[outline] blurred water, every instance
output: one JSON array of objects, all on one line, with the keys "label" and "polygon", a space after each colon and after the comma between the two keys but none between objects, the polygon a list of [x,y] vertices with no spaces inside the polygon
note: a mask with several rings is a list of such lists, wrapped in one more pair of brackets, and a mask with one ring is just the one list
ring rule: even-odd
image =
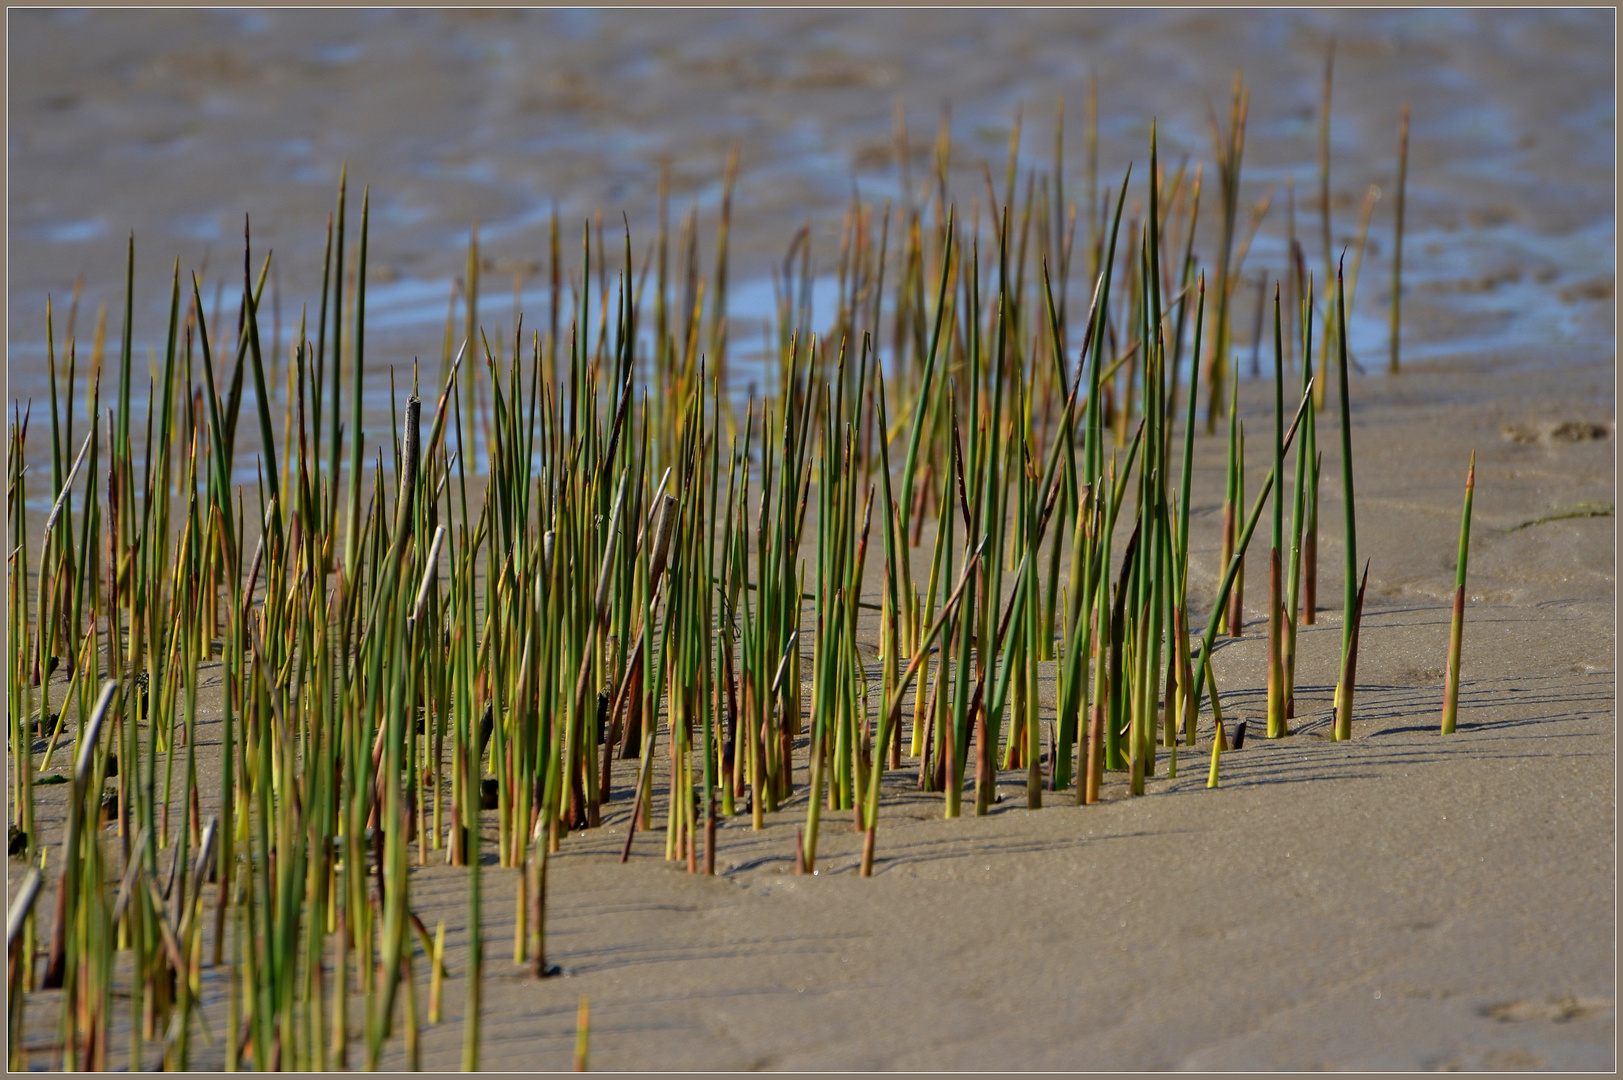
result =
[{"label": "blurred water", "polygon": [[[1205,166],[1197,252],[1209,266],[1218,228],[1211,116],[1226,116],[1230,79],[1242,68],[1251,94],[1240,213],[1273,189],[1273,203],[1246,258],[1234,316],[1241,371],[1248,371],[1256,275],[1279,276],[1287,262],[1286,182],[1295,182],[1295,233],[1317,278],[1325,262],[1317,200],[1319,99],[1327,41],[1337,39],[1331,138],[1333,250],[1353,244],[1365,189],[1380,187],[1348,331],[1362,368],[1383,371],[1388,343],[1397,115],[1403,101],[1413,108],[1404,263],[1404,360],[1510,353],[1545,365],[1614,351],[1615,19],[1611,10],[1163,11],[580,11],[549,12],[321,11],[15,13],[12,21],[7,362],[10,399],[45,404],[44,297],[56,300],[59,337],[76,276],[85,275],[76,334],[88,340],[96,309],[107,306],[110,349],[117,349],[127,230],[137,233],[136,362],[163,349],[170,271],[203,268],[206,304],[221,281],[221,318],[229,322],[240,296],[242,214],[253,214],[254,262],[275,249],[279,340],[285,353],[303,304],[316,319],[323,229],[344,160],[351,180],[347,259],[352,267],[362,186],[374,201],[367,306],[369,416],[387,417],[389,364],[402,376],[415,356],[437,374],[452,280],[462,273],[474,220],[484,258],[480,322],[512,335],[515,273],[527,327],[541,327],[549,309],[547,231],[558,212],[566,270],[578,267],[580,222],[601,211],[613,290],[627,214],[639,269],[655,232],[659,162],[670,161],[672,245],[681,215],[697,212],[701,272],[711,275],[727,145],[740,144],[729,305],[735,390],[753,381],[777,306],[771,276],[801,223],[811,225],[815,331],[832,323],[840,223],[854,193],[875,206],[927,198],[940,108],[951,105],[950,193],[964,219],[979,199],[986,246],[986,172],[1003,198],[1010,126],[1022,116],[1021,169],[1052,170],[1055,98],[1065,95],[1065,195],[1087,214],[1084,99],[1090,75],[1099,83],[1099,188],[1111,186],[1135,162],[1133,199],[1142,199],[1150,122],[1156,120],[1166,168]],[[910,192],[898,170],[893,124],[898,103],[908,119]],[[1073,267],[1070,310],[1080,320],[1090,289]],[[900,231],[893,216],[887,282],[899,274]],[[1079,220],[1078,263],[1088,228]]]}]

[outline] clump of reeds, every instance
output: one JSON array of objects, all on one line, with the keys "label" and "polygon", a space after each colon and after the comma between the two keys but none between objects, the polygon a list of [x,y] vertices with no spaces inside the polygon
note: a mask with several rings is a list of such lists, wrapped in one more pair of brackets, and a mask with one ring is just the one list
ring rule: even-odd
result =
[{"label": "clump of reeds", "polygon": [[[907,775],[957,817],[972,773],[974,813],[991,813],[1000,771],[1023,771],[1028,809],[1055,791],[1097,803],[1111,772],[1134,797],[1196,741],[1202,696],[1213,708],[1211,787],[1225,736],[1212,650],[1223,619],[1238,634],[1245,551],[1269,505],[1268,734],[1293,717],[1297,623],[1313,621],[1318,479],[1311,281],[1299,285],[1303,399],[1286,427],[1285,316],[1276,284],[1271,465],[1248,509],[1228,313],[1247,245],[1237,215],[1247,99],[1238,79],[1218,157],[1222,202],[1212,304],[1195,246],[1202,171],[1166,177],[1152,128],[1148,169],[1088,209],[1086,318],[1067,310],[1076,215],[1060,176],[1020,175],[1018,124],[1000,197],[987,170],[986,216],[948,200],[946,126],[926,194],[880,209],[854,201],[841,242],[835,334],[808,326],[812,255],[802,232],[784,265],[764,392],[740,402],[729,381],[726,197],[712,276],[702,273],[696,213],[681,226],[673,274],[662,193],[658,242],[639,267],[628,230],[616,253],[588,224],[566,304],[554,221],[550,324],[491,335],[478,319],[478,235],[454,295],[437,381],[391,368],[388,427],[362,408],[376,365],[365,352],[369,197],[351,239],[346,179],[325,228],[322,289],[280,365],[265,362],[260,300],[273,266],[246,234],[238,326],[204,312],[202,279],[173,274],[161,371],[142,414],[133,405],[133,237],[112,408],[102,409],[100,331],[82,381],[70,314],[64,388],[48,305],[50,512],[36,542],[26,515],[31,410],[17,410],[10,435],[12,824],[32,865],[46,855],[34,824],[37,783],[72,718],[67,828],[46,861],[50,940],[36,972],[38,903],[12,909],[12,1047],[35,986],[61,987],[61,1065],[105,1068],[114,1006],[128,992],[131,1066],[192,1064],[204,963],[229,969],[225,1068],[377,1068],[394,1045],[419,1063],[418,979],[428,978],[426,1024],[440,1024],[444,979],[465,979],[461,1065],[479,1065],[485,873],[505,874],[516,888],[514,961],[546,977],[546,891],[566,834],[612,822],[626,827],[622,861],[662,823],[664,857],[693,872],[716,873],[721,821],[746,814],[756,830],[807,787],[798,866],[815,874],[823,814],[844,815],[865,838],[859,873],[874,873],[886,784]],[[1209,429],[1228,406],[1229,449],[1219,588],[1209,598],[1190,588],[1194,429],[1204,381]],[[1350,734],[1358,623],[1345,321],[1339,278],[1336,293],[1348,594],[1335,732]],[[447,970],[445,920],[431,937],[412,892],[413,870],[433,858],[467,868],[466,965]],[[222,661],[218,750],[199,744],[200,663]],[[1037,672],[1054,661],[1058,694],[1046,735]],[[1283,519],[1285,459],[1298,432],[1289,534]],[[858,649],[872,612],[878,616],[878,665]],[[200,783],[202,753],[218,753],[218,790]],[[1207,367],[1177,399],[1182,358]],[[643,284],[653,275],[653,328],[645,335]],[[39,765],[35,721],[56,715]],[[911,556],[928,542],[930,571],[915,581]],[[99,819],[107,782],[114,782],[110,834]],[[1196,646],[1191,609],[1209,603]],[[131,956],[115,995],[115,952]],[[90,431],[74,431],[77,393]]]}]

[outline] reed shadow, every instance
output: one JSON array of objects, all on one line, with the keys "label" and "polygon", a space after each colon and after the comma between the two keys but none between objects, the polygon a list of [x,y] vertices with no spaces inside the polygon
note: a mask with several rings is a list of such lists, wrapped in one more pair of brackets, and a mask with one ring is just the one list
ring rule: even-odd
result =
[{"label": "reed shadow", "polygon": [[886,872],[906,866],[948,861],[1023,854],[1050,854],[1077,850],[1094,843],[1157,836],[1188,834],[1194,830],[1142,830],[1133,832],[1050,840],[1024,840],[1011,842],[1003,838],[967,842],[961,837],[906,841],[891,846],[890,851],[901,848],[900,854],[875,854],[875,874]]},{"label": "reed shadow", "polygon": [[[845,939],[855,940],[868,935],[851,934],[809,934],[740,940],[719,944],[713,942],[609,945],[594,944],[591,948],[575,951],[548,950],[555,962],[579,959],[586,962],[568,968],[574,975],[670,963],[685,964],[753,958],[820,955],[836,951],[838,941]],[[718,997],[749,992],[741,988],[715,992]]]}]

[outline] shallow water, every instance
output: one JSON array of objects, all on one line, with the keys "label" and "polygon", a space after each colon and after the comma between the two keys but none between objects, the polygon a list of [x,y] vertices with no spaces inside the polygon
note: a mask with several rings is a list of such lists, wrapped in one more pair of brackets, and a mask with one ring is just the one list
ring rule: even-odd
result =
[{"label": "shallow water", "polygon": [[[403,375],[415,355],[437,371],[452,279],[464,271],[470,225],[477,220],[483,258],[481,321],[512,334],[515,284],[530,327],[548,312],[547,225],[558,208],[566,266],[578,266],[580,222],[601,209],[613,272],[619,266],[625,212],[639,265],[655,233],[658,162],[672,161],[671,221],[697,206],[702,270],[710,276],[726,148],[740,144],[729,307],[738,390],[751,378],[775,304],[771,272],[802,221],[812,225],[815,329],[830,321],[840,224],[854,189],[872,203],[908,198],[897,165],[894,108],[905,108],[914,199],[928,192],[941,105],[951,105],[951,194],[963,213],[986,194],[983,167],[1003,190],[1011,122],[1022,114],[1021,168],[1052,169],[1056,98],[1065,95],[1064,192],[1087,213],[1084,100],[1090,75],[1099,83],[1099,188],[1114,185],[1130,161],[1142,177],[1153,117],[1169,174],[1182,159],[1207,168],[1198,250],[1209,264],[1217,230],[1209,105],[1226,120],[1230,80],[1240,68],[1252,93],[1240,205],[1276,194],[1245,263],[1234,318],[1241,371],[1247,371],[1256,278],[1285,268],[1288,183],[1295,183],[1295,233],[1317,278],[1326,264],[1317,199],[1318,107],[1327,41],[1336,39],[1331,139],[1333,252],[1353,244],[1365,189],[1380,186],[1349,333],[1355,359],[1370,372],[1386,366],[1398,108],[1413,105],[1404,256],[1403,358],[1411,362],[1470,353],[1516,353],[1542,365],[1611,353],[1615,334],[1614,16],[1608,11],[581,11],[22,12],[12,17],[8,368],[12,401],[45,400],[43,313],[47,294],[56,299],[59,341],[76,277],[85,276],[75,333],[88,339],[100,304],[117,343],[128,230],[137,236],[136,361],[162,351],[172,262],[203,273],[206,304],[219,287],[227,321],[240,295],[241,214],[253,214],[254,262],[275,249],[272,317],[261,320],[286,350],[304,302],[315,319],[323,230],[343,160],[349,161],[351,266],[362,185],[372,189],[367,366]],[[1087,289],[1073,269],[1070,305],[1084,309]],[[377,378],[367,405],[386,411],[386,381]]]}]

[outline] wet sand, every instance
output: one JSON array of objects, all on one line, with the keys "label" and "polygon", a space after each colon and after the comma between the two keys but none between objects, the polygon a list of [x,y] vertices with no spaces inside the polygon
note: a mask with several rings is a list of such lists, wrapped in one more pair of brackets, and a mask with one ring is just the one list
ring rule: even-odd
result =
[{"label": "wet sand", "polygon": [[[1508,160],[1497,135],[1418,138],[1410,190],[1418,268],[1413,300],[1405,300],[1417,346],[1432,352],[1397,378],[1379,374],[1383,340],[1351,383],[1360,560],[1371,559],[1351,743],[1326,737],[1340,639],[1339,440],[1320,435],[1325,455],[1317,626],[1304,629],[1292,737],[1259,738],[1264,692],[1261,545],[1253,544],[1246,636],[1222,643],[1214,662],[1226,713],[1252,720],[1244,750],[1224,755],[1221,788],[1205,788],[1210,730],[1170,780],[1164,751],[1143,798],[1112,773],[1103,804],[1027,809],[1023,775],[1008,774],[986,819],[941,820],[941,797],[916,790],[916,762],[886,781],[874,878],[858,878],[861,837],[825,813],[816,878],[792,875],[794,832],[805,820],[803,744],[795,798],[754,833],[746,815],[718,833],[717,877],[692,876],[663,856],[663,798],[655,827],[618,865],[631,763],[620,763],[602,829],[570,837],[550,866],[547,957],[564,975],[537,983],[511,962],[515,870],[484,869],[484,1068],[568,1069],[578,1000],[591,1005],[594,1069],[1615,1069],[1615,519],[1573,517],[1516,527],[1581,505],[1615,501],[1615,328],[1609,261],[1596,285],[1594,229],[1611,244],[1610,200],[1595,194],[1598,169],[1559,79],[1516,115],[1560,167],[1529,151],[1492,177],[1451,169],[1450,161]],[[363,51],[331,34],[320,55],[282,20],[252,36],[207,20],[245,17],[194,15],[217,50],[161,81],[162,34],[103,28],[55,127],[32,121],[13,139],[11,396],[34,368],[43,292],[120,296],[122,229],[136,226],[161,275],[212,244],[214,265],[234,259],[231,215],[252,209],[261,241],[288,257],[281,288],[297,297],[335,184],[334,156],[349,155],[376,195],[433,208],[388,224],[394,252],[379,261],[402,275],[448,282],[461,257],[467,219],[499,220],[482,196],[399,163],[434,155],[468,128],[454,70],[425,80],[417,103],[422,142],[385,124],[366,145],[312,145],[318,176],[290,184],[286,147],[243,133],[236,144],[252,168],[209,156],[188,189],[165,188],[163,156],[85,157],[98,125],[119,123],[118,79],[159,79],[156,99],[189,79],[196,97],[150,102],[157,145],[214,148],[211,124],[256,129],[242,118],[188,120],[212,95],[250,103],[232,72],[257,73],[260,114],[301,138],[290,101],[332,105],[323,130],[355,133],[362,118],[406,114],[357,88],[387,82],[390,65],[439,54],[415,19],[352,16]],[[1110,66],[1154,56],[1191,117],[1191,151],[1208,152],[1189,87],[1221,100],[1230,62],[1246,61],[1259,171],[1295,162],[1300,231],[1312,237],[1317,215],[1304,209],[1314,153],[1317,27],[1309,18],[1238,48],[1233,61],[1179,60],[1192,37],[1238,33],[1214,15],[1103,21],[1095,39],[1135,45],[1100,54],[1103,116],[1120,114]],[[1407,35],[1342,24],[1349,146],[1343,184],[1357,198],[1355,149],[1383,143],[1404,94],[1459,92],[1422,65],[1495,74],[1515,85],[1527,57],[1572,46],[1578,76],[1588,55],[1559,20],[1449,46],[1445,27]],[[461,1059],[465,872],[435,864],[412,873],[413,909],[448,926],[446,1023],[423,1031],[423,1066],[454,1069]],[[1465,461],[1479,454],[1459,733],[1437,736]],[[638,146],[618,169],[586,135],[553,153],[579,172],[551,189],[591,205],[651,207],[649,161],[661,144]],[[852,137],[886,145],[890,94],[924,98],[912,130],[915,141],[933,132],[930,95],[947,59],[925,57],[864,98],[848,84],[878,63],[848,62],[845,107],[873,115]],[[1196,439],[1192,586],[1200,616],[1215,584],[1223,444]],[[770,174],[741,173],[740,221],[814,212],[831,231],[848,190],[772,184]],[[737,97],[770,77],[771,55],[704,69],[706,50],[741,55],[751,26],[673,46],[690,70],[684,93],[718,79]],[[680,108],[687,98],[574,100],[585,91],[539,65],[542,100],[585,115]],[[504,118],[520,115],[521,92],[469,97],[490,148],[469,156],[506,178]],[[714,114],[682,131],[699,189],[734,132]],[[538,42],[537,49],[578,51],[583,70],[658,24]],[[1031,66],[1059,51],[1038,19],[999,39]],[[778,255],[787,234],[739,224],[741,266]],[[459,50],[470,41],[500,44],[507,18],[447,18]],[[14,116],[48,107],[49,78],[13,76]],[[195,197],[217,219],[215,239],[187,239],[172,224]],[[1139,113],[1105,124],[1106,147],[1140,154]],[[1007,124],[995,69],[978,98],[960,97],[959,117],[978,108]],[[27,230],[61,221],[104,220],[104,233],[58,241]],[[257,39],[298,54],[304,68],[244,62]],[[208,1017],[223,1032],[224,971],[203,972]],[[54,995],[31,1005],[27,1042],[48,1042]],[[1472,292],[1485,250],[1520,275]],[[53,843],[63,788],[40,788],[39,822]],[[1271,393],[1247,382],[1241,414],[1265,424]],[[1469,219],[1505,205],[1524,234]],[[950,41],[959,24],[943,16],[917,30]],[[200,761],[218,746],[212,717],[203,717]],[[1365,267],[1373,312],[1387,272]],[[1269,93],[1310,111],[1264,113]],[[1273,70],[1261,59],[1271,40],[1290,58]],[[908,51],[889,37],[867,47],[888,56]],[[59,139],[67,170],[37,148]],[[194,1063],[219,1065],[218,1053],[195,1044]],[[1081,87],[1071,78],[1067,108],[1080,115]],[[1027,113],[1034,144],[1049,122]],[[974,152],[1002,160],[995,138]]]}]

